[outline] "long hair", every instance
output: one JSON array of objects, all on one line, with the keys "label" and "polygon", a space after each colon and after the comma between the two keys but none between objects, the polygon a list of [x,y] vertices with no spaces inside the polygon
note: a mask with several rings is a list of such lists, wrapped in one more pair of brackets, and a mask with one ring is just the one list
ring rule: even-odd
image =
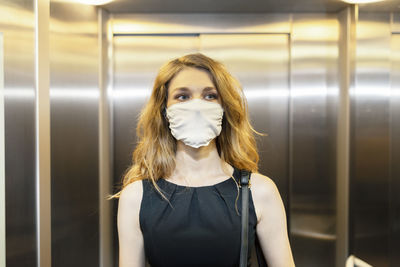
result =
[{"label": "long hair", "polygon": [[165,111],[167,104],[169,83],[181,70],[187,67],[193,67],[208,71],[219,94],[224,111],[222,122],[222,129],[220,135],[216,137],[216,145],[220,158],[230,164],[240,169],[244,169],[257,173],[259,157],[254,134],[265,135],[254,130],[249,121],[247,102],[240,84],[226,69],[223,64],[200,53],[193,53],[174,59],[164,64],[160,69],[155,79],[151,95],[149,100],[140,113],[136,129],[137,139],[137,145],[133,152],[131,164],[123,175],[121,190],[107,199],[119,198],[122,190],[131,183],[138,180],[149,179],[161,196],[169,202],[156,183],[160,178],[170,176],[175,168],[176,141],[170,132],[168,122],[165,116]]}]

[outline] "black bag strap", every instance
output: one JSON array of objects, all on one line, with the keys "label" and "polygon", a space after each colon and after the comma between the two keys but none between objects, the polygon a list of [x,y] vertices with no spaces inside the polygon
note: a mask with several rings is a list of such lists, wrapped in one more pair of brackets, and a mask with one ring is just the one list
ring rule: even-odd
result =
[{"label": "black bag strap", "polygon": [[241,233],[241,241],[240,262],[240,267],[247,267],[248,253],[248,223],[249,191],[249,182],[250,172],[246,170],[241,170],[241,174],[240,183],[242,198],[242,215],[241,226],[242,224]]},{"label": "black bag strap", "polygon": [[[240,184],[242,196],[242,232],[241,246],[240,263],[240,267],[247,267],[248,243],[248,224],[249,202],[249,188],[251,185],[250,180],[251,172],[245,170],[241,170],[241,175]],[[268,267],[268,265],[262,251],[261,245],[257,235],[255,237],[255,246],[257,261],[259,267]]]}]

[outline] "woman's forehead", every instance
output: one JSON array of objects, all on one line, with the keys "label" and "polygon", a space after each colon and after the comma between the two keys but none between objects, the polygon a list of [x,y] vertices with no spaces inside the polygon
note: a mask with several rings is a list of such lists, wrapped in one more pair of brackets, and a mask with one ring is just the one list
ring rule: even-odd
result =
[{"label": "woman's forehead", "polygon": [[215,87],[211,78],[211,74],[208,71],[191,67],[183,68],[179,73],[178,72],[170,82],[169,85],[170,92],[172,92],[177,88],[200,88]]}]

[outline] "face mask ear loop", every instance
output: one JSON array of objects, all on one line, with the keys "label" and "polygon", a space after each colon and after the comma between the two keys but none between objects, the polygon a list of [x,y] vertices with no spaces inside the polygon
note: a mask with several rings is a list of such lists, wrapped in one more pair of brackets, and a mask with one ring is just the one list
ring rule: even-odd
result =
[{"label": "face mask ear loop", "polygon": [[169,123],[166,113],[166,108],[163,108],[162,113],[162,114],[167,122],[168,123]]}]

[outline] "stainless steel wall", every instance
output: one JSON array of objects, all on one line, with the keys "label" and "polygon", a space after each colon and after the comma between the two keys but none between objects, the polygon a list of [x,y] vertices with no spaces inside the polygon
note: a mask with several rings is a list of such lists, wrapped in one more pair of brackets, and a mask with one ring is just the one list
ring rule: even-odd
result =
[{"label": "stainless steel wall", "polygon": [[399,183],[398,168],[398,136],[398,111],[399,107],[397,91],[398,85],[398,53],[399,45],[397,35],[393,33],[398,15],[386,13],[373,13],[360,11],[357,26],[357,40],[355,72],[355,84],[351,94],[352,104],[351,123],[350,184],[350,253],[354,254],[374,266],[396,266],[400,263],[397,254],[399,248],[398,221],[398,211],[399,207],[398,196]]},{"label": "stainless steel wall", "polygon": [[374,266],[389,266],[389,237],[390,233],[389,222],[389,157],[390,135],[389,113],[390,87],[390,18],[389,14],[373,14],[360,12],[356,28],[357,40],[355,74],[355,85],[351,92],[352,105],[351,122],[350,182],[350,252]]},{"label": "stainless steel wall", "polygon": [[[391,230],[389,244],[390,253],[389,257],[391,266],[400,266],[400,254],[397,252],[400,251],[400,194],[397,193],[400,192],[400,141],[398,137],[400,136],[400,31],[397,31],[393,26],[391,45],[391,77],[390,118],[390,144],[391,142],[390,151],[390,191],[391,193],[389,201],[390,215],[391,213],[390,228]],[[397,27],[400,26],[400,14],[398,14],[393,21],[396,23]]]},{"label": "stainless steel wall", "polygon": [[99,120],[99,87],[98,82],[99,60],[97,12],[95,7],[86,5],[51,2],[50,9],[50,84],[51,106],[51,166],[52,188],[52,266],[99,266]]},{"label": "stainless steel wall", "polygon": [[5,171],[6,243],[6,266],[36,266],[37,257],[36,236],[36,209],[35,174],[36,170],[35,141],[35,70],[34,66],[35,58],[35,28],[34,1],[11,0],[1,2],[0,9],[0,30],[3,34],[4,48],[4,89],[5,167]]},{"label": "stainless steel wall", "polygon": [[291,163],[289,167],[291,174],[290,190],[291,208],[289,212],[291,219],[291,243],[297,266],[335,266],[336,222],[336,130],[338,87],[338,21],[336,15],[313,14],[294,14],[291,36],[291,72],[290,99],[292,106],[290,111],[291,121],[290,137],[287,141],[290,145],[289,157]]}]

